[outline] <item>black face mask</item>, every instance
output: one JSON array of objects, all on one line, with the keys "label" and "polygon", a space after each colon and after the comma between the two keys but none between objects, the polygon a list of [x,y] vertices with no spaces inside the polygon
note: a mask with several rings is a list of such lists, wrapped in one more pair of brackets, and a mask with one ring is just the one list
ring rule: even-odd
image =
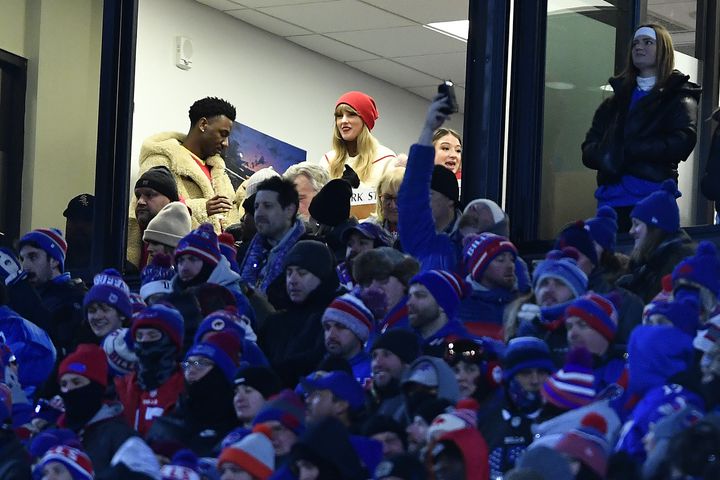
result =
[{"label": "black face mask", "polygon": [[92,417],[100,410],[105,389],[102,385],[91,381],[88,385],[71,390],[65,393],[61,393],[65,408],[66,427],[74,431],[77,431],[83,428]]},{"label": "black face mask", "polygon": [[224,427],[237,424],[237,420],[233,405],[234,390],[232,385],[216,365],[209,372],[198,381],[191,383],[185,382],[185,388],[188,395],[187,405],[193,418],[202,426],[220,426]]},{"label": "black face mask", "polygon": [[135,352],[139,360],[137,377],[138,385],[145,391],[150,391],[157,388],[170,378],[177,369],[177,348],[167,334],[163,333],[162,339],[151,342],[135,342]]}]

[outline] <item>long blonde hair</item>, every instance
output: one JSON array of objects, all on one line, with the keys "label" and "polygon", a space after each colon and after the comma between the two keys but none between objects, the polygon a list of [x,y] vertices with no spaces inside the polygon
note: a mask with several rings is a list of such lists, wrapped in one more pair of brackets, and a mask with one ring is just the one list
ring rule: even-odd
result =
[{"label": "long blonde hair", "polygon": [[[363,122],[363,127],[357,138],[357,146],[358,158],[354,170],[362,182],[366,182],[370,178],[373,163],[376,157],[378,147],[379,143],[371,134],[367,126]],[[331,178],[341,178],[344,170],[344,166],[349,155],[345,141],[343,140],[337,127],[337,123],[334,121],[332,143],[334,155],[330,162],[329,169]],[[350,113],[358,115],[357,111],[347,104],[340,104],[335,108],[335,113]]]}]

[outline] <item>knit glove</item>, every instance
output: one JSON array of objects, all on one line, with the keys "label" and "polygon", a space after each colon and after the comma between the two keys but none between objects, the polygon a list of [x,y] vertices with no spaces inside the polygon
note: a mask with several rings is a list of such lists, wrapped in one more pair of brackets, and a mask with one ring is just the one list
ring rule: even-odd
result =
[{"label": "knit glove", "polygon": [[535,304],[527,303],[523,304],[518,312],[517,316],[519,321],[534,322],[538,322],[541,318],[541,308]]},{"label": "knit glove", "polygon": [[9,286],[20,281],[28,276],[22,269],[19,261],[13,251],[4,247],[0,249],[0,278]]}]

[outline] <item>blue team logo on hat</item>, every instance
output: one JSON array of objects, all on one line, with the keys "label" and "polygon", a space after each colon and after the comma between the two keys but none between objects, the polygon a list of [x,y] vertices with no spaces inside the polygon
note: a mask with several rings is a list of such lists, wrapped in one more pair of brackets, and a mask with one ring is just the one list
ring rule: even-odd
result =
[{"label": "blue team logo on hat", "polygon": [[79,373],[85,373],[88,367],[84,364],[75,362],[74,363],[70,363],[68,366],[68,370]]},{"label": "blue team logo on hat", "polygon": [[118,297],[116,294],[112,293],[108,296],[108,300],[112,303],[117,303],[118,299]]},{"label": "blue team logo on hat", "polygon": [[221,331],[225,328],[225,324],[224,320],[220,319],[215,319],[211,324],[211,328],[216,331]]}]

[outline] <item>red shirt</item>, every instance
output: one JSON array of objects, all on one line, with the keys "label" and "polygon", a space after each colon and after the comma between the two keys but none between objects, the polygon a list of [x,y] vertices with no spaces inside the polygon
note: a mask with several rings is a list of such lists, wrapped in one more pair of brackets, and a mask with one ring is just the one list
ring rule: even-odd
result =
[{"label": "red shirt", "polygon": [[173,409],[184,387],[184,379],[182,370],[178,369],[168,380],[155,390],[149,391],[141,390],[136,380],[136,371],[124,376],[115,378],[115,384],[118,397],[124,408],[123,413],[128,423],[144,437],[149,431],[155,419],[164,415]]}]

